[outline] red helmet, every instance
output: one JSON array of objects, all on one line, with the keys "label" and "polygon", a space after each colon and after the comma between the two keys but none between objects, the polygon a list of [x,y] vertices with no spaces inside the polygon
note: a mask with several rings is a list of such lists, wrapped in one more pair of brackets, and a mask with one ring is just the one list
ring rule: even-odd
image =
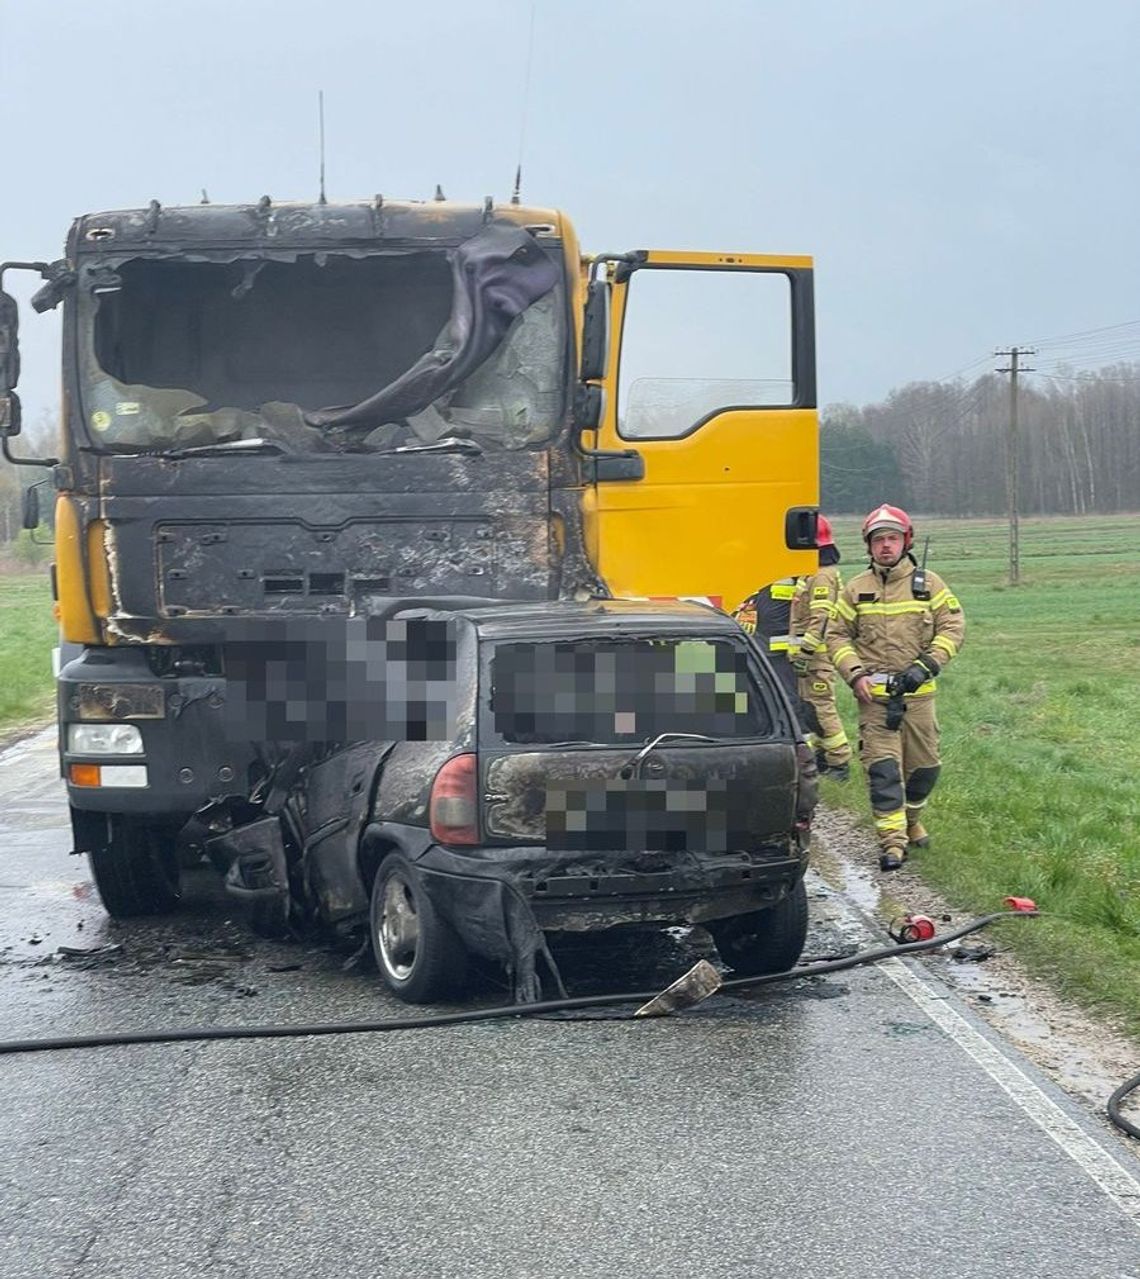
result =
[{"label": "red helmet", "polygon": [[816,544],[817,548],[821,548],[827,546],[834,546],[834,541],[831,526],[829,521],[821,512],[817,517]]},{"label": "red helmet", "polygon": [[862,525],[863,540],[869,545],[872,534],[877,530],[889,529],[902,533],[904,537],[904,551],[909,551],[913,543],[913,527],[909,515],[902,509],[891,505],[883,504],[869,514]]}]

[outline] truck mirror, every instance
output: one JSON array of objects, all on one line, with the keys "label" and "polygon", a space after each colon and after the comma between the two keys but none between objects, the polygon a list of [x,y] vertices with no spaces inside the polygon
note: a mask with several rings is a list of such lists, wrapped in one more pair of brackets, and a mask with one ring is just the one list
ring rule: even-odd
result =
[{"label": "truck mirror", "polygon": [[[15,298],[0,290],[0,398],[9,396],[18,381],[20,365],[18,339],[18,308]],[[16,434],[10,431],[5,433]]]},{"label": "truck mirror", "polygon": [[573,410],[574,423],[579,431],[596,430],[601,422],[604,409],[604,394],[601,386],[586,384],[579,384],[575,392]]},{"label": "truck mirror", "polygon": [[20,399],[13,391],[6,394],[0,394],[0,438],[11,438],[20,434],[22,416]]},{"label": "truck mirror", "polygon": [[587,298],[584,309],[584,315],[580,375],[581,381],[592,381],[601,379],[605,375],[607,347],[608,286],[604,280],[593,279],[587,285]]},{"label": "truck mirror", "polygon": [[31,306],[39,314],[55,309],[64,298],[68,290],[75,285],[76,273],[68,268],[66,262],[59,261],[51,264],[44,273],[45,282],[30,299]]},{"label": "truck mirror", "polygon": [[39,527],[40,521],[40,513],[38,485],[32,485],[22,491],[22,527],[29,530],[33,530]]}]

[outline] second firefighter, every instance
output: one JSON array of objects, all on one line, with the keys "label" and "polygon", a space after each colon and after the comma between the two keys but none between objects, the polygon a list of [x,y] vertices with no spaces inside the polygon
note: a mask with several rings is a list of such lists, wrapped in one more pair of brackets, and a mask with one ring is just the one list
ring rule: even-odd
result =
[{"label": "second firefighter", "polygon": [[842,587],[839,567],[840,553],[834,541],[829,521],[822,514],[818,517],[816,542],[819,552],[819,566],[816,572],[798,579],[791,612],[794,651],[793,666],[798,677],[798,695],[813,720],[807,739],[815,751],[820,772],[839,782],[848,781],[852,751],[835,703],[835,669],[828,654],[826,638]]}]

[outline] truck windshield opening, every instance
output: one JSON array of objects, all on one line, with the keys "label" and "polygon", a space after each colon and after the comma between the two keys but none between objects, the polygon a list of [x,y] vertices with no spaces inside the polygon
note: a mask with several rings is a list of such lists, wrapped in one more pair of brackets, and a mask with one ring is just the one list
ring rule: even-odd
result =
[{"label": "truck windshield opening", "polygon": [[564,290],[558,265],[524,232],[490,227],[455,250],[391,252],[366,256],[317,252],[239,257],[229,261],[136,257],[116,264],[108,289],[106,269],[92,272],[79,300],[81,391],[88,443],[99,450],[168,452],[246,440],[271,441],[285,452],[382,451],[437,444],[450,438],[475,440],[485,450],[539,445],[553,436],[562,414],[567,362]]}]

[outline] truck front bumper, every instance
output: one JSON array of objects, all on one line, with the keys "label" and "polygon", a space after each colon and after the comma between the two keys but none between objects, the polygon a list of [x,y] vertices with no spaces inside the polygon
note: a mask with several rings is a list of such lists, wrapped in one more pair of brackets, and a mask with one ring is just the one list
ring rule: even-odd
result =
[{"label": "truck front bumper", "polygon": [[[226,694],[225,678],[200,676],[155,677],[139,648],[88,649],[61,668],[57,683],[61,771],[72,807],[85,811],[189,815],[212,801],[248,797],[255,755],[251,743],[229,740],[223,718]],[[77,723],[123,723],[136,725],[142,737],[142,753],[109,755],[69,750],[69,727]]]}]

